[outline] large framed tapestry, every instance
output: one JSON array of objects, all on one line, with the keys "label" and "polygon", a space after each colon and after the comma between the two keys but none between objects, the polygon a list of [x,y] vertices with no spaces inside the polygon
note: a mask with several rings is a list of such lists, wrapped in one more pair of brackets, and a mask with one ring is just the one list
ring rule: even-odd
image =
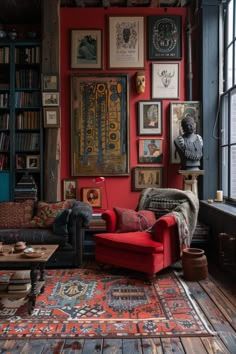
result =
[{"label": "large framed tapestry", "polygon": [[102,75],[73,75],[71,80],[71,156],[72,176],[114,176],[129,175],[128,126],[129,103],[128,96],[129,92],[127,75],[118,74]]}]

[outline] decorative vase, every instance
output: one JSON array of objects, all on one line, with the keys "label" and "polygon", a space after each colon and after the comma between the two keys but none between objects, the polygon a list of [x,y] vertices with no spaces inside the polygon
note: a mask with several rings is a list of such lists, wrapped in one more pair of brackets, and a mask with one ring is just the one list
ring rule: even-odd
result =
[{"label": "decorative vase", "polygon": [[205,279],[208,275],[208,268],[207,259],[204,253],[204,250],[196,248],[187,248],[183,250],[182,260],[182,264],[183,268],[184,278],[189,281],[197,281]]}]

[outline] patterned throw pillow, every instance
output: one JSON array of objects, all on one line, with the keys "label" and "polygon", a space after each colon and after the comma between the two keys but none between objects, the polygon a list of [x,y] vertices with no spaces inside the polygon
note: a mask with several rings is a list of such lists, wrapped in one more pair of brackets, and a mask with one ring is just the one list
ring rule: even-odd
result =
[{"label": "patterned throw pillow", "polygon": [[149,228],[155,223],[156,219],[155,214],[151,211],[145,210],[141,210],[137,212],[131,209],[120,208],[116,207],[114,209],[116,213],[117,217],[117,232],[124,232],[141,231],[145,230]]},{"label": "patterned throw pillow", "polygon": [[58,214],[59,213],[64,209],[71,208],[72,206],[73,201],[69,200],[54,203],[50,203],[39,201],[37,207],[37,212],[35,217],[30,221],[29,226],[30,227],[34,228],[35,227],[43,228],[47,228],[52,226]]},{"label": "patterned throw pillow", "polygon": [[157,219],[166,214],[170,212],[176,208],[176,207],[182,203],[187,201],[187,199],[175,200],[164,198],[160,198],[153,196],[147,200],[145,207],[145,210],[149,210],[155,213],[155,215]]},{"label": "patterned throw pillow", "polygon": [[33,217],[34,201],[32,200],[26,200],[22,202],[1,202],[0,205],[0,228],[20,228],[26,226],[32,218]]}]

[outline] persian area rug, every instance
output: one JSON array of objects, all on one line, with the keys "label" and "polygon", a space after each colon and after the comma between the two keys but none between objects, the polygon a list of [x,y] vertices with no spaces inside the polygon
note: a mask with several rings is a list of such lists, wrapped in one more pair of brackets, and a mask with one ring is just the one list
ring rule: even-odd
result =
[{"label": "persian area rug", "polygon": [[207,328],[206,324],[197,308],[187,294],[185,287],[179,277],[173,271],[158,275],[155,281],[151,284],[142,279],[128,275],[116,274],[94,269],[68,269],[66,270],[46,270],[46,278],[45,291],[37,297],[35,309],[30,317],[27,312],[27,299],[19,299],[14,301],[7,298],[0,299],[0,335],[2,339],[26,337],[35,338],[42,338],[107,337],[117,337],[172,336],[200,336],[212,334]]}]

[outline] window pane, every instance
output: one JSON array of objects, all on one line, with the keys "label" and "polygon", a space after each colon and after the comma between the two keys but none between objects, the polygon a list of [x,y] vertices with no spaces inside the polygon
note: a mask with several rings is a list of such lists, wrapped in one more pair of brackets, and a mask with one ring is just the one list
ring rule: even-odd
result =
[{"label": "window pane", "polygon": [[233,83],[232,72],[233,57],[233,53],[232,50],[233,46],[232,45],[228,48],[227,53],[227,89],[231,88]]},{"label": "window pane", "polygon": [[227,44],[228,44],[232,41],[233,37],[233,0],[231,0],[228,6],[227,17]]},{"label": "window pane", "polygon": [[236,42],[234,42],[234,86],[236,83]]},{"label": "window pane", "polygon": [[231,94],[230,111],[230,115],[231,127],[230,131],[231,135],[230,142],[232,143],[236,143],[236,90],[235,88],[232,92],[231,90]]},{"label": "window pane", "polygon": [[231,183],[230,181],[231,187],[231,193],[230,197],[236,199],[236,146],[232,146],[231,149],[231,172],[230,177]]},{"label": "window pane", "polygon": [[228,95],[224,95],[222,99],[222,104],[221,121],[222,121],[221,128],[221,133],[222,133],[221,137],[222,141],[222,145],[228,144]]},{"label": "window pane", "polygon": [[221,168],[222,167],[221,171],[222,175],[221,177],[222,181],[222,187],[224,196],[228,196],[228,147],[224,147],[226,148],[222,148],[222,154],[221,158],[222,164]]}]

